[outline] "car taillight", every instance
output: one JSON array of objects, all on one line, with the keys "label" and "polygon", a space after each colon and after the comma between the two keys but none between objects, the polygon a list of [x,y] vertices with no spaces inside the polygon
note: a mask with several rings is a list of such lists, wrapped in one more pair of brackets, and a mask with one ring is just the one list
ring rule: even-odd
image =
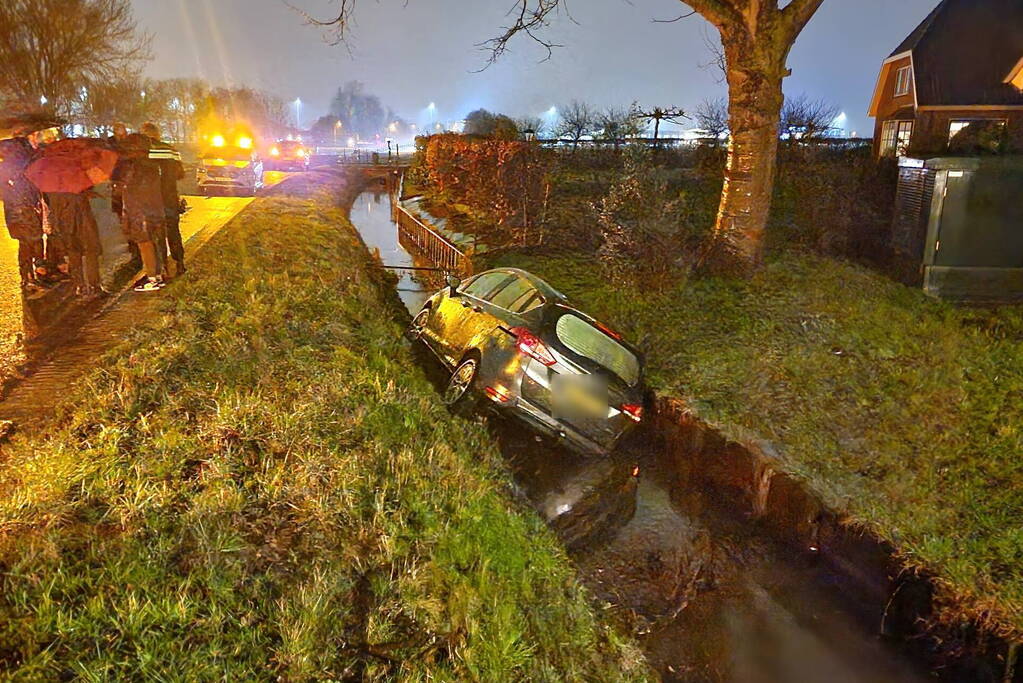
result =
[{"label": "car taillight", "polygon": [[643,410],[642,405],[634,404],[626,404],[621,407],[622,412],[634,421],[638,423],[642,420]]},{"label": "car taillight", "polygon": [[527,329],[523,327],[515,327],[510,330],[517,338],[516,344],[520,352],[528,356],[537,360],[547,366],[553,366],[557,361],[546,346],[537,336]]}]

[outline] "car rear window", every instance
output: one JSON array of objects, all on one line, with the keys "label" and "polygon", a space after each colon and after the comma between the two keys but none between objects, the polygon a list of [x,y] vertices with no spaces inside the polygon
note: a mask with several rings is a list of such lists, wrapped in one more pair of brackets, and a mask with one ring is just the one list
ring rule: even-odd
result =
[{"label": "car rear window", "polygon": [[638,360],[632,352],[598,329],[579,317],[571,314],[564,314],[556,322],[556,332],[559,340],[575,353],[596,362],[616,375],[630,386],[634,386],[638,383],[640,370]]}]

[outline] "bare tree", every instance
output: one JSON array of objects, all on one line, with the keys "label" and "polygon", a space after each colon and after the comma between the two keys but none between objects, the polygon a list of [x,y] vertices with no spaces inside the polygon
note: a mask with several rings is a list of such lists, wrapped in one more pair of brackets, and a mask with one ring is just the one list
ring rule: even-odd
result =
[{"label": "bare tree", "polygon": [[695,111],[695,118],[697,125],[714,141],[715,146],[728,131],[729,120],[728,107],[726,100],[722,98],[716,99],[704,99]]},{"label": "bare tree", "polygon": [[[719,264],[734,272],[748,274],[762,262],[764,238],[775,178],[779,123],[783,101],[782,82],[790,73],[787,64],[788,55],[796,39],[822,4],[824,0],[682,0],[685,4],[717,28],[721,41],[729,90],[730,145],[724,185],[709,255]],[[491,62],[500,56],[516,36],[523,33],[550,51],[556,45],[543,38],[542,33],[567,0],[514,0],[510,24],[496,37],[484,44],[490,50]],[[356,0],[338,0],[340,7],[334,18],[321,22],[310,20],[331,30],[338,40],[344,40],[351,23]]]},{"label": "bare tree", "polygon": [[149,57],[149,36],[139,33],[132,13],[130,0],[3,0],[0,4],[0,98],[28,105],[41,105],[64,114],[73,100],[80,95],[81,89],[114,82],[129,74],[138,74],[142,62]]},{"label": "bare tree", "polygon": [[638,136],[641,130],[635,107],[628,109],[612,106],[605,110],[596,117],[596,124],[602,128],[601,133],[602,138],[612,142],[616,151],[627,138]]},{"label": "bare tree", "polygon": [[838,106],[823,99],[811,99],[805,93],[793,98],[786,98],[782,111],[779,132],[781,136],[793,144],[798,141],[803,142],[817,142],[826,137],[835,130],[834,122],[841,112]]},{"label": "bare tree", "polygon": [[556,137],[570,139],[573,143],[573,151],[577,148],[580,140],[585,136],[591,133],[596,120],[596,115],[589,105],[574,99],[571,103],[559,109],[560,119],[555,130]]},{"label": "bare tree", "polygon": [[661,123],[665,121],[672,123],[678,123],[681,118],[689,118],[681,107],[655,107],[646,111],[636,108],[635,113],[641,119],[654,122],[654,143],[657,144],[659,137],[659,131]]},{"label": "bare tree", "polygon": [[534,116],[525,116],[514,119],[518,129],[523,133],[531,131],[535,134],[537,138],[542,138],[547,132],[547,125],[545,121],[542,117]]}]

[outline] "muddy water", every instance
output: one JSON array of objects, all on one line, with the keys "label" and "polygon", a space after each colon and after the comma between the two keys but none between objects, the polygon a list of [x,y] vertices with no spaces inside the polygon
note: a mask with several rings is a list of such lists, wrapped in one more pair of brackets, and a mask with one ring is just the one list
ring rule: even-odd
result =
[{"label": "muddy water", "polygon": [[[814,562],[813,554],[798,556],[758,535],[755,525],[730,511],[728,502],[690,482],[662,461],[653,435],[639,434],[610,459],[585,459],[529,435],[515,425],[491,420],[493,432],[522,490],[566,543],[584,581],[599,598],[610,603],[626,628],[631,628],[664,681],[702,681],[830,683],[927,680],[925,674],[880,640],[865,605],[859,604],[840,578]],[[379,250],[383,263],[390,265],[421,265],[401,247],[386,196],[367,193],[357,199],[351,218],[369,246]],[[399,294],[412,313],[416,312],[431,288],[407,271],[399,271]]]}]

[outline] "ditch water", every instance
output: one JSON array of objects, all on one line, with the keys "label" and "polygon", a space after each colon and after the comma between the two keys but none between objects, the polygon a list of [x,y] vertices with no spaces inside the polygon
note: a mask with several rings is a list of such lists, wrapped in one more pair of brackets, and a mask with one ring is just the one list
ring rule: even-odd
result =
[{"label": "ditch water", "polygon": [[[522,492],[565,542],[585,584],[631,628],[664,681],[684,681],[837,683],[928,680],[924,672],[877,636],[877,624],[841,578],[816,562],[811,555],[801,557],[758,534],[754,524],[729,510],[729,501],[691,481],[662,455],[655,435],[640,433],[610,459],[583,458],[523,433],[516,426],[490,420],[492,430]],[[429,266],[402,247],[386,194],[367,192],[356,199],[350,217],[370,249],[378,250],[383,264],[393,266]],[[410,271],[396,271],[398,295],[413,314],[434,289]]]}]

